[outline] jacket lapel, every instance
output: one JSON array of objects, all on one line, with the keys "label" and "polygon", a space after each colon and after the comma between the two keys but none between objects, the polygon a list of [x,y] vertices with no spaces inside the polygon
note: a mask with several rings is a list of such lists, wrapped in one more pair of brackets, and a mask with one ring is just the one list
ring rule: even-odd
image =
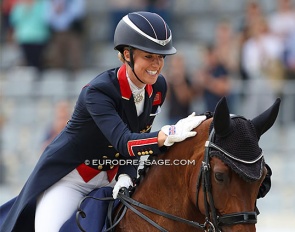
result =
[{"label": "jacket lapel", "polygon": [[128,124],[130,129],[134,132],[138,132],[147,125],[144,124],[147,120],[151,111],[152,106],[152,102],[151,98],[153,91],[152,86],[150,85],[146,85],[145,91],[145,95],[144,110],[140,117],[137,117],[136,107],[134,103],[134,100],[132,94],[126,75],[126,65],[122,65],[118,71],[117,75],[119,83],[122,99],[123,109],[125,120]]}]

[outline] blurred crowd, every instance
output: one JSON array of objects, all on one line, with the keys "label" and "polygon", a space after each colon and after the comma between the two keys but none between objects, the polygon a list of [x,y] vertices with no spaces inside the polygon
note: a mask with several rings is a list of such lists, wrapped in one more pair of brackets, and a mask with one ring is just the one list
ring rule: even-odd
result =
[{"label": "blurred crowd", "polygon": [[[293,0],[275,0],[276,8],[273,12],[265,12],[259,1],[248,0],[244,5],[242,20],[234,25],[233,20],[229,20],[225,17],[217,22],[210,41],[196,41],[202,49],[201,65],[197,65],[194,71],[188,64],[187,56],[179,48],[177,55],[167,58],[167,64],[164,73],[169,85],[168,103],[169,119],[173,123],[191,112],[192,102],[196,99],[201,99],[203,106],[198,113],[206,111],[214,111],[215,105],[222,96],[227,96],[230,104],[235,105],[234,80],[245,80],[242,92],[239,97],[244,97],[244,102],[248,115],[256,115],[264,106],[272,103],[275,97],[282,97],[282,89],[286,80],[295,80],[295,5]],[[22,54],[22,58],[17,65],[32,66],[41,72],[46,69],[58,68],[75,71],[87,68],[83,60],[86,55],[84,47],[87,34],[87,0],[2,0],[1,5],[1,24],[1,44],[13,44],[18,47]],[[109,0],[108,4],[111,32],[122,16],[131,11],[143,10],[157,12],[173,27],[171,8],[175,2],[171,0],[141,0],[137,1],[127,0]],[[109,40],[111,43],[113,38],[111,33]]]},{"label": "blurred crowd", "polygon": [[2,42],[10,43],[14,43],[19,46],[22,55],[22,59],[19,65],[23,65],[35,67],[39,71],[43,71],[44,68],[62,68],[74,70],[81,68],[82,62],[83,35],[85,14],[86,14],[85,8],[86,0],[81,0],[2,0],[2,28],[1,32]]},{"label": "blurred crowd", "polygon": [[[236,95],[235,97],[234,84],[235,80],[242,80],[244,84],[239,97],[244,98],[243,103],[247,112],[241,112],[250,116],[255,116],[264,108],[272,103],[277,96],[283,98],[282,90],[286,80],[295,80],[295,4],[290,0],[276,0],[276,10],[266,15],[258,1],[249,1],[246,3],[243,17],[237,29],[233,26],[229,20],[225,19],[218,22],[215,27],[212,41],[203,44],[202,48],[203,52],[202,63],[195,71],[188,74],[185,59],[186,57],[180,54],[170,58],[167,70],[166,77],[170,86],[170,96],[169,117],[174,121],[183,117],[183,112],[188,113],[190,109],[190,104],[194,97],[201,97],[204,104],[204,111],[214,111],[216,104],[222,96],[227,96],[230,103],[234,108]],[[181,113],[177,109],[182,109]]]}]

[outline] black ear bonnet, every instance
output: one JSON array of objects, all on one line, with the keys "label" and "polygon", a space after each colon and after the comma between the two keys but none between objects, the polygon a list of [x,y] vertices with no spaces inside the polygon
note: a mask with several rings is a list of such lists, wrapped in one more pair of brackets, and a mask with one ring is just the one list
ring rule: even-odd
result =
[{"label": "black ear bonnet", "polygon": [[212,121],[210,128],[210,133],[211,141],[219,147],[226,151],[228,155],[224,154],[224,153],[214,149],[210,149],[210,156],[215,156],[222,160],[226,164],[235,172],[247,181],[254,181],[260,179],[263,173],[263,168],[265,163],[261,148],[258,146],[259,138],[256,133],[256,130],[252,122],[241,116],[231,115],[230,120],[230,128],[225,135],[219,135],[215,133]]}]

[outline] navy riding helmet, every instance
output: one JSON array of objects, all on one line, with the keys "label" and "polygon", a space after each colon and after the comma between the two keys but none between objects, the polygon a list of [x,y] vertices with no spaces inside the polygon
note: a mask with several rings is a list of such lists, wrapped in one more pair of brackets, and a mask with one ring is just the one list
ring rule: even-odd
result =
[{"label": "navy riding helmet", "polygon": [[166,56],[167,55],[171,55],[176,53],[176,49],[172,45],[172,35],[171,31],[169,27],[162,17],[155,13],[147,12],[134,12],[128,14],[121,19],[116,28],[114,36],[114,48],[122,53],[124,47],[131,47],[139,49],[147,52]]}]

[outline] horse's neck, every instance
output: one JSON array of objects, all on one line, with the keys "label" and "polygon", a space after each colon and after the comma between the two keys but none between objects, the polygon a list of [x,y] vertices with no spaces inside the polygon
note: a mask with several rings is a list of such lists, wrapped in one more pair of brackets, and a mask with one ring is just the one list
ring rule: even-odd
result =
[{"label": "horse's neck", "polygon": [[[181,215],[184,217],[188,215],[192,216],[200,213],[195,204],[196,202],[196,188],[198,172],[202,158],[203,150],[203,146],[193,146],[187,142],[188,143],[179,143],[172,147],[169,151],[162,155],[158,156],[158,161],[169,161],[169,165],[152,165],[147,172],[139,185],[133,195],[134,199],[148,205],[167,212],[169,208],[169,213]],[[195,164],[185,165],[173,165],[173,160],[183,160],[184,162],[194,160]],[[205,140],[200,143],[205,144]],[[189,143],[193,143],[192,139]],[[193,151],[197,149],[197,153]]]},{"label": "horse's neck", "polygon": [[178,210],[183,207],[183,204],[187,204],[184,199],[188,199],[186,191],[187,187],[179,182],[175,177],[171,178],[171,173],[175,174],[176,170],[169,166],[156,166],[152,166],[135,191],[133,195],[133,199],[137,200],[152,207],[156,208],[160,210],[167,211],[168,208]]},{"label": "horse's neck", "polygon": [[[198,179],[198,175],[204,151],[204,144],[208,137],[209,122],[203,122],[202,125],[197,128],[198,135],[183,142],[176,144],[168,150],[165,154],[159,155],[160,159],[173,161],[173,159],[194,160],[196,161],[195,165],[155,165],[151,166],[143,178],[141,182],[136,188],[132,196],[132,198],[144,204],[157,209],[191,221],[203,222],[205,217],[203,216],[196,205],[196,187]],[[168,229],[172,230],[185,231],[191,230],[191,227],[182,223],[177,223],[155,214],[139,209],[151,219]],[[139,221],[143,223],[133,223],[138,221],[138,216],[128,210],[120,225],[118,231],[142,231],[142,226],[145,225],[143,220]]]}]

